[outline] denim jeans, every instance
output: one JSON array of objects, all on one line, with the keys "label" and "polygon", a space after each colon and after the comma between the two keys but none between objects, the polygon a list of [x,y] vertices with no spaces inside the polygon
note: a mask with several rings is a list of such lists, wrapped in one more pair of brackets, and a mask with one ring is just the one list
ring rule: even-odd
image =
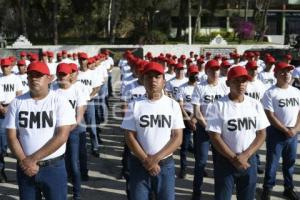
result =
[{"label": "denim jeans", "polygon": [[87,156],[86,139],[86,132],[80,132],[79,137],[79,156],[80,168],[80,172],[82,176],[86,176],[88,175],[87,160]]},{"label": "denim jeans", "polygon": [[180,150],[180,164],[181,170],[185,170],[187,166],[187,156],[188,148],[190,144],[190,142],[191,136],[193,131],[186,126],[186,128],[183,129],[183,138]]},{"label": "denim jeans", "polygon": [[97,151],[99,148],[98,140],[97,137],[96,126],[95,111],[94,100],[92,100],[88,102],[87,108],[84,115],[85,120],[87,127],[87,133],[88,131],[90,136],[91,142],[91,150],[93,151]]},{"label": "denim jeans", "polygon": [[236,183],[236,194],[238,200],[251,200],[255,199],[256,188],[257,176],[257,160],[254,154],[248,161],[250,165],[249,169],[243,170],[239,170],[234,167],[227,158],[224,157],[219,153],[215,151],[215,160],[217,164],[214,165],[214,169],[215,191],[215,200],[230,200],[233,192],[234,186]]},{"label": "denim jeans", "polygon": [[197,128],[193,136],[194,146],[194,152],[195,162],[194,173],[193,188],[193,192],[197,194],[201,192],[201,187],[203,183],[204,171],[208,158],[208,153],[210,145],[209,136],[204,127],[202,127],[198,122],[197,124]]},{"label": "denim jeans", "polygon": [[4,170],[5,169],[4,154],[6,153],[7,149],[7,144],[6,129],[3,127],[1,127],[5,124],[3,124],[4,120],[4,118],[0,118],[0,171]]},{"label": "denim jeans", "polygon": [[129,181],[130,193],[130,200],[148,200],[151,195],[152,190],[156,198],[154,199],[163,200],[175,200],[175,168],[174,161],[172,157],[166,159],[164,163],[160,164],[161,172],[156,176],[151,176],[148,172],[143,166],[141,162],[135,157],[131,155],[129,164],[130,168],[130,177]]},{"label": "denim jeans", "polygon": [[36,175],[31,177],[27,176],[19,166],[17,166],[17,181],[18,181],[20,200],[37,200],[41,199],[42,193],[46,200],[67,200],[67,175],[65,167],[65,161],[66,160],[62,159],[51,165],[43,167],[40,167],[39,171]]},{"label": "denim jeans", "polygon": [[267,128],[266,148],[267,150],[264,183],[263,188],[271,189],[275,186],[276,178],[276,173],[279,163],[280,158],[282,155],[282,169],[284,180],[284,187],[289,188],[294,188],[293,177],[295,163],[297,156],[297,135],[293,137],[289,138],[284,135],[281,131],[272,126]]},{"label": "denim jeans", "polygon": [[71,176],[73,188],[73,200],[80,199],[81,181],[80,165],[79,161],[80,143],[80,135],[82,132],[79,127],[71,131],[67,142],[66,155],[66,165],[68,173]]}]

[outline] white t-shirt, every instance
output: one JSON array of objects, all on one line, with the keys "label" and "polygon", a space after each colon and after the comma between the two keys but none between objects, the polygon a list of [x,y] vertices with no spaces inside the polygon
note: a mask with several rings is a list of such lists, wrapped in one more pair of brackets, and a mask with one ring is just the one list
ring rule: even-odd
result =
[{"label": "white t-shirt", "polygon": [[258,74],[258,79],[262,81],[262,82],[266,87],[268,89],[272,86],[276,84],[277,81],[274,75],[274,73],[271,69],[269,72],[263,71]]},{"label": "white t-shirt", "polygon": [[160,99],[155,101],[151,101],[146,98],[142,100],[130,103],[124,119],[121,126],[124,129],[136,132],[137,134],[137,139],[146,154],[153,155],[160,151],[165,145],[169,142],[171,134],[171,130],[176,129],[180,129],[184,128],[184,125],[181,110],[179,104],[174,100],[164,95]]},{"label": "white t-shirt", "polygon": [[261,130],[269,126],[269,123],[262,106],[260,102],[252,98],[245,95],[243,102],[239,103],[234,102],[229,99],[228,94],[226,96],[220,99],[213,104],[209,106],[207,114],[207,125],[206,130],[220,134],[224,141],[234,153],[241,153],[247,149],[251,144],[254,140],[256,136],[256,131]]},{"label": "white t-shirt", "polygon": [[124,92],[121,97],[121,101],[122,100],[126,102],[129,102],[138,100],[144,98],[146,94],[146,91],[144,86],[139,84],[138,80],[137,80],[132,83],[126,86],[124,90]]},{"label": "white t-shirt", "polygon": [[126,86],[132,83],[137,80],[137,78],[132,76],[128,76],[130,77],[123,78],[121,86],[120,92],[123,96]]},{"label": "white t-shirt", "polygon": [[288,87],[289,88],[285,89],[280,88],[275,85],[266,91],[263,97],[262,102],[265,110],[270,110],[268,111],[274,112],[274,114],[283,125],[287,127],[294,127],[296,124],[298,113],[300,109],[300,91],[296,88],[292,86],[288,86]]},{"label": "white t-shirt", "polygon": [[249,96],[257,100],[261,100],[262,99],[264,94],[266,90],[266,87],[265,86],[260,80],[256,79],[253,81],[249,81],[247,85],[246,92],[245,94],[248,96]]},{"label": "white t-shirt", "polygon": [[21,80],[23,87],[22,92],[23,94],[29,91],[28,81],[26,72],[25,74],[20,75],[22,74],[17,74],[17,75]]},{"label": "white t-shirt", "polygon": [[12,74],[6,76],[0,75],[0,83],[1,91],[4,91],[0,95],[4,96],[4,100],[5,99],[3,103],[5,104],[9,104],[16,96],[16,92],[18,91],[22,91],[23,87],[21,80],[17,75],[12,73]]},{"label": "white t-shirt", "polygon": [[168,82],[166,84],[166,91],[172,93],[172,95],[175,99],[176,97],[176,96],[179,90],[179,86],[180,87],[186,83],[188,82],[188,78],[185,77],[181,79],[175,79],[177,78],[172,79]]},{"label": "white t-shirt", "polygon": [[87,89],[87,91],[90,95],[93,89],[94,88],[100,86],[97,84],[99,84],[98,80],[95,80],[96,78],[94,71],[88,69],[88,70],[84,72],[85,71],[79,71],[77,79],[78,83],[79,81],[84,87],[86,91]]},{"label": "white t-shirt", "polygon": [[218,82],[218,84],[214,86],[215,85],[211,85],[206,81],[199,84],[197,85],[194,90],[192,96],[192,101],[191,103],[195,105],[199,105],[201,113],[204,115],[206,114],[207,106],[215,101],[228,94],[229,90],[228,87],[224,86],[225,85],[220,82]]},{"label": "white t-shirt", "polygon": [[178,101],[182,101],[183,103],[183,108],[187,111],[191,113],[193,113],[193,106],[191,102],[192,100],[192,95],[195,87],[194,85],[190,85],[187,83],[186,83],[180,87],[176,99]]},{"label": "white t-shirt", "polygon": [[[29,92],[17,97],[10,105],[5,119],[5,128],[14,129],[18,129],[18,138],[21,144],[23,150],[26,156],[33,154],[46,144],[55,134],[55,128],[66,125],[71,125],[76,123],[75,117],[75,113],[70,104],[63,96],[59,95],[52,91],[50,91],[48,95],[44,99],[38,100],[32,99]],[[65,153],[65,149],[66,145],[64,144],[55,151],[55,152],[48,156],[41,160],[46,160],[57,157]]]},{"label": "white t-shirt", "polygon": [[165,73],[165,81],[167,82],[175,78],[176,74],[176,73],[171,74],[167,73]]}]

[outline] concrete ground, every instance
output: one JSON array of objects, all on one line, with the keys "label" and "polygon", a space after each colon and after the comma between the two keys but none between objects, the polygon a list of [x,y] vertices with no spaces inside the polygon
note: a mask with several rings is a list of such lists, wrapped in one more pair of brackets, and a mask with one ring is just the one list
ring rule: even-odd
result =
[{"label": "concrete ground", "polygon": [[[101,135],[104,143],[101,147],[101,154],[100,158],[95,158],[89,154],[88,160],[88,164],[90,180],[86,182],[82,182],[82,200],[119,200],[126,199],[125,186],[125,180],[115,178],[119,175],[121,167],[121,159],[123,148],[124,139],[123,138],[123,132],[120,128],[121,119],[119,116],[119,100],[118,93],[116,93],[114,98],[110,98],[111,109],[109,111],[108,119],[106,123],[102,125],[102,131]],[[18,187],[16,181],[16,174],[15,172],[16,160],[10,157],[6,157],[8,181],[8,183],[0,183],[0,200],[7,200],[18,199]],[[187,200],[191,198],[192,189],[193,171],[194,160],[192,154],[189,154],[188,159],[188,174],[186,179],[176,179],[176,199],[181,200]],[[208,200],[213,199],[214,190],[214,186],[212,166],[212,158],[210,154],[208,163],[206,169],[209,176],[204,179],[203,192],[203,198]],[[283,187],[283,179],[281,171],[281,167],[280,166],[277,175],[277,185],[273,190],[271,199],[285,199],[282,195]],[[300,157],[298,153],[294,177],[296,188],[300,196]],[[119,88],[119,83],[115,80],[119,80],[119,71],[115,67],[113,75],[113,80],[116,92]],[[263,175],[259,175],[257,186],[257,194],[260,195],[262,185]],[[176,163],[176,172],[179,173],[179,161],[178,150],[174,156]],[[259,152],[261,155],[261,160],[264,161],[266,151],[264,145]],[[300,145],[298,145],[298,152],[300,152]],[[232,199],[237,199],[234,195]],[[68,196],[71,200],[71,195]]]}]

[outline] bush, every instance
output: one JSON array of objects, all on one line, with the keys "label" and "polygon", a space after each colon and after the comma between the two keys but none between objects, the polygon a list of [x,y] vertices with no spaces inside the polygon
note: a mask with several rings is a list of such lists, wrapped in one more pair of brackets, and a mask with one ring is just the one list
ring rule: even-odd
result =
[{"label": "bush", "polygon": [[165,44],[168,40],[168,38],[166,34],[160,31],[154,30],[152,31],[151,31],[147,33],[146,34],[144,39],[144,43],[147,44]]}]

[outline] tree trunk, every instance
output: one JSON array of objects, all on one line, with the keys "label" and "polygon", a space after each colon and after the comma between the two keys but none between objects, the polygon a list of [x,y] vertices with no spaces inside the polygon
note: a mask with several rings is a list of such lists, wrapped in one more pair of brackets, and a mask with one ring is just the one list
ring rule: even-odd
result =
[{"label": "tree trunk", "polygon": [[27,32],[27,28],[25,16],[25,0],[18,0],[17,3],[18,1],[18,6],[20,14],[20,18],[21,30],[22,35],[24,35],[27,39],[28,35]]},{"label": "tree trunk", "polygon": [[57,0],[52,0],[53,6],[53,44],[56,45],[58,44],[58,22],[57,18],[58,18],[57,14],[58,10],[56,9],[58,9]]},{"label": "tree trunk", "polygon": [[117,25],[119,21],[120,11],[121,6],[122,4],[122,0],[113,0],[112,9],[112,17],[111,26],[110,39],[110,43],[113,44],[115,43],[116,31]]},{"label": "tree trunk", "polygon": [[202,0],[198,0],[198,4],[197,15],[195,27],[193,33],[193,41],[195,41],[196,34],[199,33],[200,30],[199,23],[201,23],[200,19],[201,21],[202,7]]},{"label": "tree trunk", "polygon": [[258,40],[259,41],[263,41],[264,36],[266,33],[268,28],[267,23],[267,18],[268,8],[269,10],[271,0],[265,0],[263,4],[263,8],[264,10],[261,18],[262,22],[261,28],[260,31],[260,36]]},{"label": "tree trunk", "polygon": [[184,28],[185,23],[185,19],[184,21],[187,11],[187,1],[185,0],[180,0],[180,6],[179,17],[177,25],[177,31],[176,38],[178,39],[182,37],[182,31],[185,27]]}]

